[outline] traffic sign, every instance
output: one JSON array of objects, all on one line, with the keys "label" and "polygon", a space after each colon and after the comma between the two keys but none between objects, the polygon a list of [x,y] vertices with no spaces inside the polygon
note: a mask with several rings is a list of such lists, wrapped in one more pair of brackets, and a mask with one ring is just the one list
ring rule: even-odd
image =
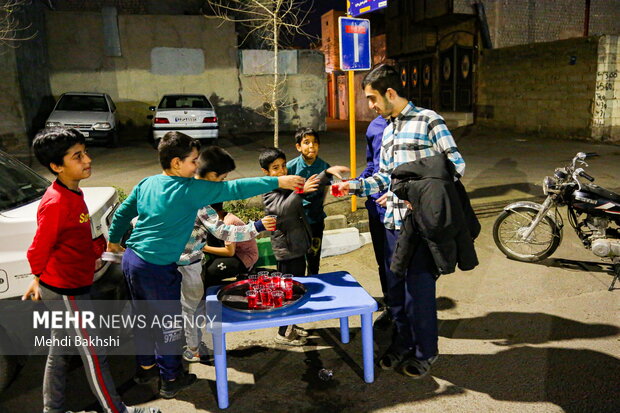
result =
[{"label": "traffic sign", "polygon": [[387,0],[349,0],[348,3],[348,14],[354,17],[383,8],[387,7]]},{"label": "traffic sign", "polygon": [[340,56],[340,66],[343,71],[358,70],[367,70],[371,68],[371,53],[370,30],[370,20],[345,17],[339,17],[339,34]]}]

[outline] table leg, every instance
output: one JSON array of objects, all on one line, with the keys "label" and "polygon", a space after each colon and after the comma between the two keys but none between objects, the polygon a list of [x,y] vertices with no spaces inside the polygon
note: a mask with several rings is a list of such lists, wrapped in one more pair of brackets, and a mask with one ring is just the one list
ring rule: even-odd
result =
[{"label": "table leg", "polygon": [[229,406],[228,393],[227,370],[226,350],[225,333],[220,334],[212,334],[214,349],[214,359],[216,378],[216,384],[218,404],[219,408],[225,409]]},{"label": "table leg", "polygon": [[362,345],[364,373],[364,379],[366,383],[372,383],[374,380],[374,366],[373,343],[372,313],[372,312],[369,313],[361,314]]},{"label": "table leg", "polygon": [[345,344],[349,343],[350,340],[349,333],[348,317],[344,317],[340,318],[340,326],[341,338],[341,342]]}]

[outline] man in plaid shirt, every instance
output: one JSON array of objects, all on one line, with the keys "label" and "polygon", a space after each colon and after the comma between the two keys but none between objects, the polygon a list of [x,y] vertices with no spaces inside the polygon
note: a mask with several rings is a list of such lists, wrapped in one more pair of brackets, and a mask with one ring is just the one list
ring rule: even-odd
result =
[{"label": "man in plaid shirt", "polygon": [[384,223],[386,230],[385,256],[387,285],[390,309],[398,333],[386,353],[379,362],[383,369],[398,368],[407,375],[418,379],[427,375],[438,354],[438,336],[435,291],[434,263],[428,247],[423,245],[417,249],[405,278],[398,278],[389,269],[401,225],[408,206],[389,190],[392,170],[402,164],[443,153],[453,162],[459,177],[464,173],[465,163],[442,117],[432,110],[419,108],[403,97],[402,86],[399,73],[392,66],[382,65],[375,68],[366,75],[362,84],[370,108],[389,121],[383,133],[379,171],[368,178],[339,183],[342,192],[363,196],[387,190],[384,200],[386,208]]}]

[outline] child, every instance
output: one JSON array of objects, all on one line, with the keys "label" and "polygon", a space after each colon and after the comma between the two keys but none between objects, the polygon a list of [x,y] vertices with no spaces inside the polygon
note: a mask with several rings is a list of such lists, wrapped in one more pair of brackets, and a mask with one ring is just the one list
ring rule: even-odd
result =
[{"label": "child", "polygon": [[[313,178],[330,167],[328,163],[318,157],[320,143],[318,133],[314,130],[310,128],[299,128],[295,134],[296,148],[300,155],[286,164],[287,170],[292,174],[298,175],[308,179]],[[308,275],[318,274],[319,272],[322,239],[324,228],[324,220],[326,216],[323,207],[325,196],[325,190],[311,192],[303,195],[303,207],[305,215],[309,225],[311,236],[311,245],[306,255],[308,271]],[[338,170],[342,172],[348,172],[348,168]]]},{"label": "child", "polygon": [[[184,319],[191,319],[195,314],[204,295],[205,289],[202,277],[204,251],[211,253],[216,253],[220,251],[206,246],[207,238],[211,235],[231,243],[225,250],[232,250],[232,256],[225,259],[221,262],[213,263],[215,269],[220,265],[219,275],[233,275],[246,270],[240,260],[234,257],[235,247],[235,241],[244,246],[244,242],[253,243],[256,253],[256,259],[249,264],[250,268],[256,261],[258,254],[256,244],[253,239],[259,232],[269,228],[275,227],[275,219],[268,217],[246,225],[237,218],[234,224],[220,215],[222,203],[214,205],[215,209],[210,206],[206,206],[198,211],[193,231],[177,264],[182,277],[181,288],[181,302]],[[230,172],[235,169],[235,162],[228,152],[218,146],[210,146],[201,152],[200,157],[197,178],[213,182],[220,182],[225,180]],[[199,347],[198,328],[185,328],[186,347],[182,357],[189,362],[195,362],[200,360]]]},{"label": "child", "polygon": [[[181,276],[176,264],[190,236],[198,210],[206,205],[227,200],[247,198],[279,187],[292,189],[303,181],[301,177],[283,176],[276,178],[249,178],[223,182],[216,182],[194,179],[197,167],[199,141],[179,132],[168,132],[161,140],[158,150],[163,173],[143,179],[133,190],[126,200],[116,211],[110,229],[109,252],[120,252],[124,249],[118,244],[134,217],[137,221],[129,239],[122,265],[134,305],[147,304],[150,317],[167,318],[181,317]],[[173,398],[183,389],[195,382],[196,376],[185,372],[182,366],[182,350],[180,330],[162,328],[156,335],[139,328],[134,331],[134,340],[138,350],[136,375],[133,379],[138,383],[145,383],[161,375],[160,395],[164,398]],[[167,307],[154,304],[158,300],[168,300]],[[174,308],[168,303],[179,303]]]},{"label": "child", "polygon": [[[277,189],[262,196],[267,214],[277,215],[276,229],[271,234],[272,247],[277,263],[278,271],[304,277],[306,268],[306,254],[311,244],[311,229],[306,219],[300,195],[288,189]],[[286,157],[282,151],[276,148],[268,148],[259,155],[259,162],[264,174],[273,177],[279,177],[287,174]],[[297,346],[305,345],[307,333],[298,326],[281,326],[274,340],[278,343]],[[304,195],[318,190],[322,191],[329,182],[329,175],[338,173],[342,167],[332,167],[306,181],[304,185]]]},{"label": "child", "polygon": [[[90,307],[90,289],[93,283],[96,261],[102,254],[105,245],[97,245],[92,238],[89,213],[79,186],[81,180],[91,176],[91,160],[86,150],[84,136],[76,130],[56,127],[45,129],[38,133],[33,143],[34,153],[41,164],[58,177],[46,191],[38,207],[37,218],[38,224],[36,233],[27,255],[34,278],[22,299],[43,300],[52,310],[51,303],[62,303],[62,310],[70,312],[72,317]],[[116,391],[105,354],[98,352],[91,346],[84,344],[78,350],[83,362],[88,382],[93,393],[106,412],[160,412],[157,408],[126,407]],[[62,348],[51,344],[49,351],[44,375],[43,390],[44,411],[65,411],[64,399],[66,376],[70,355]],[[61,343],[64,337],[97,337],[98,332],[90,328],[52,328],[50,335]]]}]

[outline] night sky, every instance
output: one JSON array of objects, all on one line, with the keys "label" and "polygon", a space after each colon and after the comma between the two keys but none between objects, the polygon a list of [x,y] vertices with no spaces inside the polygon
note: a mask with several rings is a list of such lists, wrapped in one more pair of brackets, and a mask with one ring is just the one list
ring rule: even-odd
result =
[{"label": "night sky", "polygon": [[[321,27],[320,23],[322,14],[332,9],[340,10],[344,11],[346,8],[346,0],[304,0],[303,2],[307,4],[306,8],[310,8],[309,23],[302,28],[307,33],[315,36],[320,39],[321,33]],[[306,48],[312,43],[316,43],[317,39],[309,39],[299,36],[295,39],[294,44],[299,47]]]}]

